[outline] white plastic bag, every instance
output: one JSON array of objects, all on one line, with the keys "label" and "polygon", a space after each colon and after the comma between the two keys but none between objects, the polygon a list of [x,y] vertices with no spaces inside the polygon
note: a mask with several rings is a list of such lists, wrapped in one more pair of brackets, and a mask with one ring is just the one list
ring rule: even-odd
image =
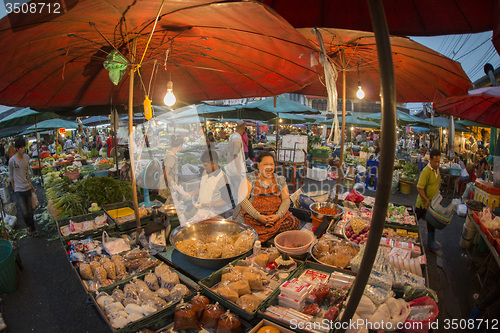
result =
[{"label": "white plastic bag", "polygon": [[102,237],[102,243],[103,247],[107,253],[111,256],[131,249],[129,243],[124,240],[125,239],[119,238],[115,238],[109,237],[109,236],[106,231],[104,231]]},{"label": "white plastic bag", "polygon": [[465,217],[467,214],[467,206],[464,204],[460,204],[457,209],[457,215],[461,217]]},{"label": "white plastic bag", "polygon": [[164,252],[166,248],[166,244],[165,229],[161,230],[161,231],[151,234],[149,238],[149,247],[150,251],[155,252]]}]

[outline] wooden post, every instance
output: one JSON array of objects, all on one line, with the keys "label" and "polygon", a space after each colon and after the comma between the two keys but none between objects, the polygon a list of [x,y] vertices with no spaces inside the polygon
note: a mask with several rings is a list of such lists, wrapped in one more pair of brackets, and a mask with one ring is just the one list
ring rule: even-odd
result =
[{"label": "wooden post", "polygon": [[139,243],[139,236],[141,232],[141,226],[139,212],[137,192],[135,175],[134,166],[134,149],[133,138],[133,104],[134,82],[134,72],[136,67],[135,62],[135,55],[136,51],[137,39],[134,38],[133,43],[131,58],[132,64],[130,70],[129,93],[128,110],[129,116],[128,122],[129,136],[129,150],[131,167],[130,169],[132,186],[133,204],[137,226],[136,242]]},{"label": "wooden post", "polygon": [[[342,113],[342,124],[341,135],[339,163],[339,168],[338,173],[336,193],[334,202],[338,205],[338,196],[340,181],[343,171],[344,147],[345,139],[344,141],[345,135],[345,128],[346,106],[346,79],[345,58],[344,49],[341,49],[342,73],[343,71],[343,93],[342,102],[343,106]],[[332,127],[332,132],[334,129]],[[352,142],[352,137],[351,140]]]}]

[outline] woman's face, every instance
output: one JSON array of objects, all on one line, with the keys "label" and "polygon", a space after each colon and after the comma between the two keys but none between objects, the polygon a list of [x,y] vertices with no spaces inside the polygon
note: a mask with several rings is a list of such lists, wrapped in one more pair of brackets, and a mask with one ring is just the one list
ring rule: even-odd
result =
[{"label": "woman's face", "polygon": [[271,178],[274,172],[275,165],[273,157],[269,156],[265,156],[262,160],[258,165],[258,168],[261,175],[266,178]]}]

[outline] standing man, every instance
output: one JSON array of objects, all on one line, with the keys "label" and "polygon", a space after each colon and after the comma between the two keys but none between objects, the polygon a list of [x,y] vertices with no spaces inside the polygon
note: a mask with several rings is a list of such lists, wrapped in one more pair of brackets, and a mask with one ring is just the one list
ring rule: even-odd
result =
[{"label": "standing man", "polygon": [[32,192],[34,192],[34,187],[31,182],[30,174],[29,159],[28,155],[25,153],[26,145],[25,141],[22,137],[18,137],[15,141],[15,146],[16,152],[9,161],[9,176],[12,188],[18,201],[18,206],[22,212],[27,229],[27,234],[30,236],[38,236],[38,235],[35,229],[35,222],[33,217],[32,196]]},{"label": "standing man", "polygon": [[[425,220],[425,216],[427,209],[431,204],[431,202],[435,195],[439,192],[440,178],[439,168],[440,162],[440,151],[434,148],[430,153],[430,163],[421,171],[417,186],[418,193],[415,212],[416,212],[417,220],[421,219]],[[439,250],[439,246],[435,239],[435,228],[427,221],[428,238],[427,247],[432,252]]]},{"label": "standing man", "polygon": [[246,167],[242,136],[245,130],[246,126],[243,120],[238,121],[234,132],[230,136],[228,142],[227,169],[227,173],[230,178],[231,186],[232,193],[238,193],[238,189],[241,181],[244,178],[247,171]]},{"label": "standing man", "polygon": [[5,153],[5,148],[3,140],[1,140],[0,143],[0,163],[4,163]]}]

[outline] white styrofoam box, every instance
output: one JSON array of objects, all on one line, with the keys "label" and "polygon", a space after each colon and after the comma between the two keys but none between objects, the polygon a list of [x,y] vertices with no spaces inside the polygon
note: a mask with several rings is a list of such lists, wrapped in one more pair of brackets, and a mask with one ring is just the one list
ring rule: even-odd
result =
[{"label": "white styrofoam box", "polygon": [[307,150],[308,138],[308,136],[304,135],[284,135],[282,139],[282,143],[281,146],[282,148],[295,149],[300,149]]},{"label": "white styrofoam box", "polygon": [[278,161],[283,162],[288,162],[301,163],[305,162],[306,158],[306,154],[305,151],[301,150],[295,150],[281,149],[283,150],[279,150],[278,157]]},{"label": "white styrofoam box", "polygon": [[327,169],[313,168],[307,168],[306,178],[307,178],[318,181],[323,181],[327,179]]},{"label": "white styrofoam box", "polygon": [[8,189],[4,187],[1,187],[0,190],[0,196],[2,200],[3,203],[8,203],[10,200]]}]

